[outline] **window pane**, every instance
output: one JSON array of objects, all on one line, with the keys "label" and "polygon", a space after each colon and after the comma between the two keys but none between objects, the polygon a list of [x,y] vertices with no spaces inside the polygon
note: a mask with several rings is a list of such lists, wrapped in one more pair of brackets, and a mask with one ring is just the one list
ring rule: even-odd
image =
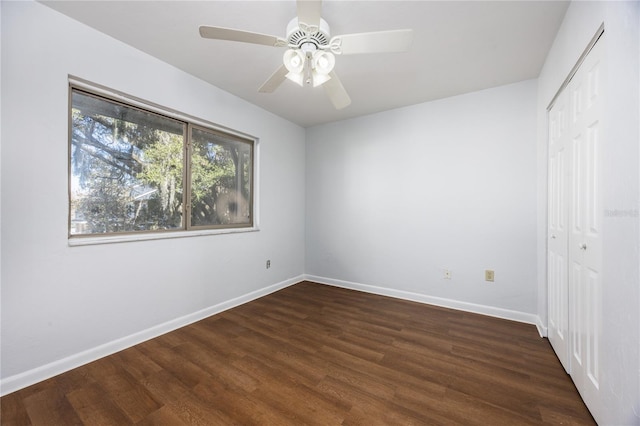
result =
[{"label": "window pane", "polygon": [[71,206],[71,219],[70,234],[75,235],[174,229],[183,227],[183,153],[185,123],[73,90],[72,95],[71,128],[71,179],[70,184]]},{"label": "window pane", "polygon": [[192,128],[191,180],[191,226],[252,226],[251,210],[252,190],[251,184],[252,180],[253,143],[199,128]]}]

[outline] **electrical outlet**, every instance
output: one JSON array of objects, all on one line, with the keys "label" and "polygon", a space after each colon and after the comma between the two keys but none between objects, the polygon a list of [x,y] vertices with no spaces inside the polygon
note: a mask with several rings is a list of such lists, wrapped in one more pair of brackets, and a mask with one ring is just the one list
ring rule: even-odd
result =
[{"label": "electrical outlet", "polygon": [[494,271],[492,270],[485,270],[485,281],[490,282],[494,282]]},{"label": "electrical outlet", "polygon": [[268,260],[266,262],[266,269],[269,269],[271,266],[271,262],[272,261]]},{"label": "electrical outlet", "polygon": [[444,279],[449,280],[450,280],[452,275],[450,270],[444,270]]}]

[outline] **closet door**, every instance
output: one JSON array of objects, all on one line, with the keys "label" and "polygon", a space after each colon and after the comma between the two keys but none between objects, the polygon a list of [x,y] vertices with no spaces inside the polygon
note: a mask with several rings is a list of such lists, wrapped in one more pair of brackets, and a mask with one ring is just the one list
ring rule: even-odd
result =
[{"label": "closet door", "polygon": [[570,132],[571,136],[572,171],[569,248],[569,298],[571,345],[571,375],[583,399],[594,415],[602,402],[599,397],[600,375],[599,365],[601,338],[602,263],[602,203],[600,178],[602,118],[603,44],[602,38],[593,48],[571,81],[569,94],[571,106]]},{"label": "closet door", "polygon": [[602,409],[603,400],[599,396],[601,374],[600,370],[602,283],[602,202],[600,168],[601,158],[604,73],[604,41],[602,36],[588,54],[549,112],[549,160],[548,275],[549,339],[563,366],[571,376],[580,394],[595,418]]},{"label": "closet door", "polygon": [[549,114],[549,174],[548,227],[548,337],[558,357],[566,371],[570,372],[570,350],[568,286],[568,229],[569,203],[568,180],[570,176],[570,162],[569,148],[571,139],[569,129],[569,110],[567,100],[567,90],[559,96]]}]

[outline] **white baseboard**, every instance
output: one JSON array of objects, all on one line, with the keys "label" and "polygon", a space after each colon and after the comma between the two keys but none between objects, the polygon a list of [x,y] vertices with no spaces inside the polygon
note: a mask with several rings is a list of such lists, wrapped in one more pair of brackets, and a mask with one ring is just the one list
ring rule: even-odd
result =
[{"label": "white baseboard", "polygon": [[538,315],[489,306],[454,300],[394,289],[328,278],[310,275],[304,275],[305,280],[359,291],[402,299],[422,303],[490,316],[535,325],[541,337],[546,336],[546,329]]},{"label": "white baseboard", "polygon": [[548,336],[548,331],[546,325],[543,324],[541,318],[538,316],[536,316],[537,318],[536,324],[535,324],[538,330],[540,337],[544,337],[543,338]]},{"label": "white baseboard", "polygon": [[107,356],[216,314],[251,301],[290,286],[304,280],[375,294],[491,316],[535,325],[541,337],[547,336],[547,330],[538,315],[448,299],[388,288],[310,275],[301,275],[295,277],[181,317],[158,325],[53,362],[6,378],[0,381],[0,396],[5,395]]},{"label": "white baseboard", "polygon": [[5,395],[78,367],[146,341],[216,314],[264,296],[302,281],[305,277],[301,275],[249,293],[167,322],[155,326],[150,328],[67,357],[53,362],[6,378],[0,381],[0,396]]}]

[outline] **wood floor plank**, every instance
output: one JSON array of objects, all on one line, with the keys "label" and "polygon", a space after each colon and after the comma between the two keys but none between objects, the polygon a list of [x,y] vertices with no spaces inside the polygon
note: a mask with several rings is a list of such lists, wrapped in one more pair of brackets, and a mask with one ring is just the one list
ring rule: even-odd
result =
[{"label": "wood floor plank", "polygon": [[423,424],[420,418],[412,416],[414,413],[404,407],[397,406],[391,402],[383,404],[376,404],[377,399],[365,392],[360,388],[356,387],[332,377],[327,377],[317,388],[325,394],[330,395],[334,398],[348,402],[351,407],[345,419],[341,424],[350,425],[414,425]]},{"label": "wood floor plank", "polygon": [[233,420],[229,418],[222,412],[199,398],[179,380],[172,374],[164,370],[160,372],[144,379],[144,386],[149,390],[156,400],[161,401],[165,406],[169,407],[170,411],[184,423],[190,425],[204,426],[209,425],[226,425],[233,424]]},{"label": "wood floor plank", "polygon": [[[539,417],[532,418],[511,408],[500,405],[497,406],[481,397],[472,396],[466,393],[447,388],[444,406],[448,417],[454,419],[458,424],[483,426],[488,425],[537,425],[542,423]],[[457,410],[453,407],[465,407],[465,410]]]},{"label": "wood floor plank", "polygon": [[82,421],[82,424],[99,426],[107,424],[128,424],[130,421],[121,409],[117,405],[107,394],[98,383],[94,383],[87,386],[71,391],[66,396],[72,406],[74,411]]},{"label": "wood floor plank", "polygon": [[92,363],[87,366],[90,376],[97,382],[99,382],[102,389],[105,393],[131,421],[135,423],[141,420],[151,413],[159,409],[161,406],[140,383],[126,369],[122,367],[117,358],[113,357],[108,357],[98,362]]},{"label": "wood floor plank", "polygon": [[138,347],[132,347],[117,353],[111,356],[116,362],[119,362],[122,367],[134,378],[139,381],[145,377],[157,373],[163,369],[150,358],[143,354]]},{"label": "wood floor plank", "polygon": [[[194,343],[188,343],[176,348],[176,354],[207,372],[211,378],[227,387],[238,388],[245,392],[250,393],[254,391],[259,385],[252,377],[245,372],[233,366],[231,359],[226,359],[211,351]],[[198,384],[202,384],[201,380]]]},{"label": "wood floor plank", "polygon": [[349,408],[344,400],[331,398],[324,394],[315,392],[310,388],[302,384],[298,384],[280,371],[269,367],[259,360],[252,357],[245,357],[241,362],[245,369],[255,376],[263,385],[253,393],[257,397],[267,402],[269,406],[286,415],[293,421],[299,424],[311,424],[322,425],[342,423],[345,409]]},{"label": "wood floor plank", "polygon": [[255,398],[250,394],[239,392],[232,389],[224,388],[220,389],[216,383],[209,382],[197,385],[194,389],[194,394],[206,403],[214,406],[225,414],[237,424],[244,425],[285,425],[290,423],[290,420],[284,415],[275,410],[265,402],[259,399]]},{"label": "wood floor plank", "polygon": [[302,282],[0,398],[1,425],[176,425],[368,425],[551,425],[556,424],[595,425],[568,375],[564,371],[547,340],[539,337],[535,326],[308,282]]},{"label": "wood floor plank", "polygon": [[9,413],[4,410],[4,404],[1,417],[4,425],[5,418],[9,419],[9,424],[32,424],[36,425],[40,424],[45,425],[81,425],[83,423],[75,409],[72,407],[65,394],[55,388],[47,388],[22,400],[29,419],[29,423],[20,423],[26,419],[19,420],[17,419],[13,420],[8,417]]},{"label": "wood floor plank", "polygon": [[155,411],[137,423],[138,426],[167,426],[169,425],[174,426],[188,426],[190,423],[186,423],[172,411],[170,407],[164,406],[159,409]]},{"label": "wood floor plank", "polygon": [[183,383],[187,388],[191,388],[200,382],[203,376],[208,375],[206,371],[189,361],[185,359],[172,348],[164,346],[161,341],[155,339],[143,343],[139,346],[142,353],[153,358],[155,362],[163,368],[163,370],[173,375],[173,377]]},{"label": "wood floor plank", "polygon": [[[25,425],[27,426],[32,424],[24,402],[25,401],[16,397],[12,398],[6,398],[2,403],[0,413],[0,420],[2,420],[2,424],[10,426],[15,425]],[[50,403],[52,397],[47,397],[48,402]],[[6,422],[1,419],[6,418]]]}]

